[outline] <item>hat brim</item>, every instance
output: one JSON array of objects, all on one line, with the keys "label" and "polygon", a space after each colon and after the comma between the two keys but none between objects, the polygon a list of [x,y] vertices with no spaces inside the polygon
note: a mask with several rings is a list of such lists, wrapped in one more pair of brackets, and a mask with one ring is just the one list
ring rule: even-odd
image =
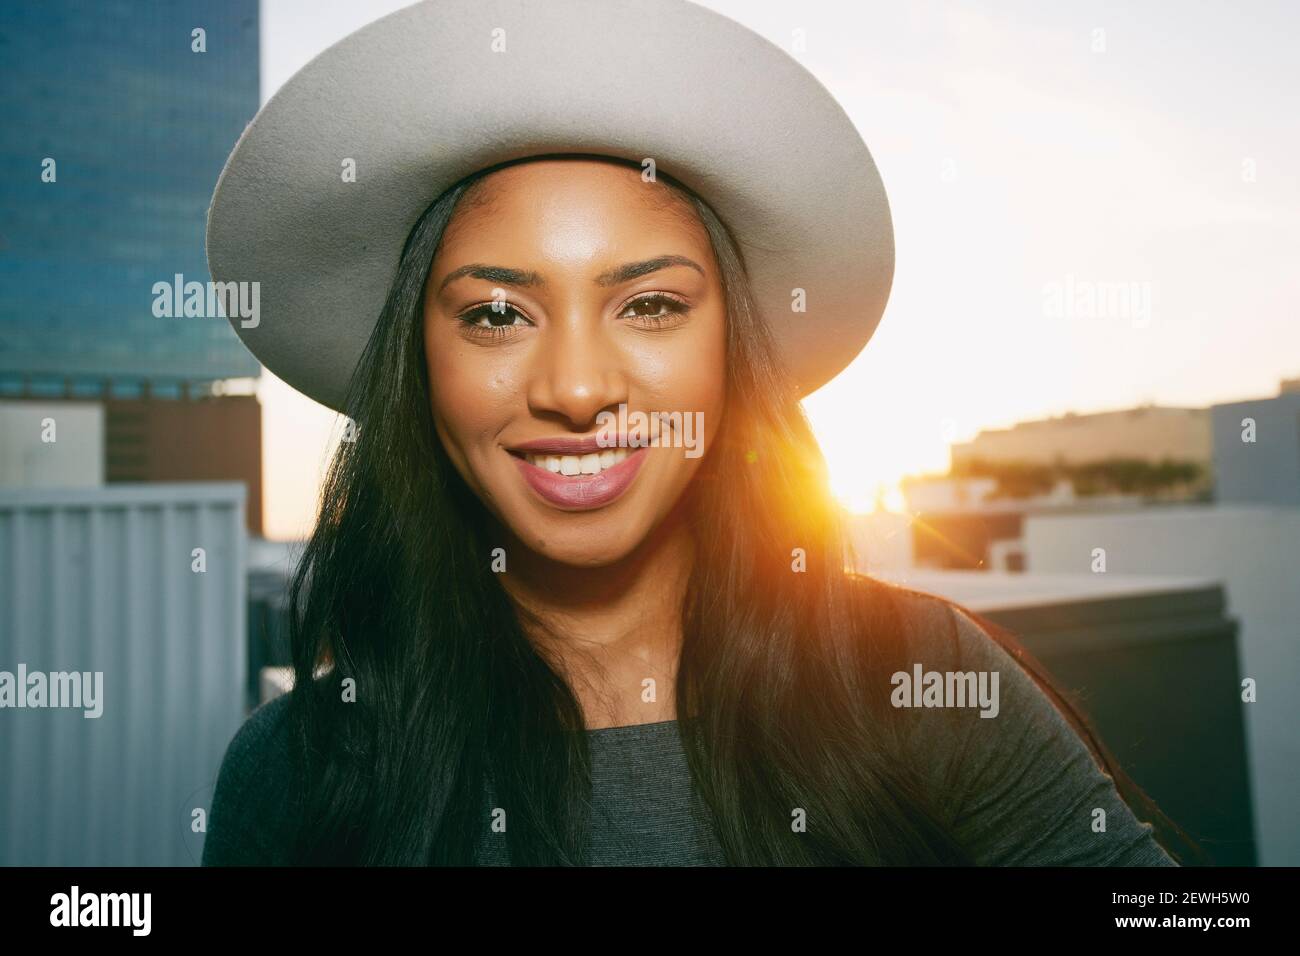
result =
[{"label": "hat brim", "polygon": [[[755,300],[803,396],[838,374],[864,347],[883,314],[894,272],[893,230],[886,192],[868,148],[836,99],[795,58],[744,26],[686,0],[570,0],[526,4],[511,0],[427,0],[373,22],[324,51],[283,85],[247,126],[225,164],[210,204],[206,240],[209,269],[214,282],[259,282],[259,320],[255,326],[229,316],[242,341],[272,373],[324,405],[342,412],[347,386],[386,298],[404,242],[418,217],[444,190],[476,170],[528,156],[579,152],[642,161],[645,157],[703,197],[730,229],[746,261]],[[343,160],[355,161],[356,182],[343,181]]]}]

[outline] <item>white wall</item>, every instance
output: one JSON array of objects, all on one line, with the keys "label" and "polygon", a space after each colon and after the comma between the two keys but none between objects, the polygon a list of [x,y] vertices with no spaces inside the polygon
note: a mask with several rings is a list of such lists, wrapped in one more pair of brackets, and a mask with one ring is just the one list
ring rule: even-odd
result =
[{"label": "white wall", "polygon": [[[102,673],[102,714],[88,720],[76,709],[8,709],[0,711],[0,866],[182,866],[200,861],[204,834],[191,828],[195,809],[208,811],[221,757],[244,718],[247,654],[245,487],[241,482],[112,484],[95,489],[0,489],[0,671]],[[195,565],[195,548],[204,548],[205,567]]]},{"label": "white wall", "polygon": [[998,480],[990,477],[962,478],[943,477],[926,480],[913,480],[903,484],[909,512],[921,512],[955,510],[976,507],[998,488]]},{"label": "white wall", "polygon": [[[1296,825],[1300,801],[1300,508],[1239,505],[1158,509],[1126,514],[1085,514],[1029,517],[1023,529],[1028,572],[1091,572],[1093,548],[1105,548],[1107,575],[1156,574],[1211,577],[1225,582],[1229,615],[1238,619],[1242,675],[1257,681],[1257,701],[1244,705],[1260,865],[1300,865],[1300,826]],[[1196,747],[1195,740],[1173,741],[1168,746]]]},{"label": "white wall", "polygon": [[[104,407],[98,402],[78,402],[0,401],[0,487],[83,487],[101,485],[104,481]],[[54,442],[43,441],[45,419],[52,419]]]}]

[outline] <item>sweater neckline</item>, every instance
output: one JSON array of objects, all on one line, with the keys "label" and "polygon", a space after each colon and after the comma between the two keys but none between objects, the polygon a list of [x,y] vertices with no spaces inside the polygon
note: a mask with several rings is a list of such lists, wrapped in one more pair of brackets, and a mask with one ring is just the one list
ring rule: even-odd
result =
[{"label": "sweater neckline", "polygon": [[590,729],[586,730],[587,737],[594,737],[653,734],[676,728],[678,722],[674,719],[669,720],[627,725]]}]

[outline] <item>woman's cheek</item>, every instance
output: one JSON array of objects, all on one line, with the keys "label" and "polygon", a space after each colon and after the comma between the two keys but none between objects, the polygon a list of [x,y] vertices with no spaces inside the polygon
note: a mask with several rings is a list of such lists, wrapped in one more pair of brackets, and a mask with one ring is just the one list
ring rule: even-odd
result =
[{"label": "woman's cheek", "polygon": [[721,345],[706,337],[684,337],[678,342],[640,357],[635,370],[637,379],[642,383],[645,394],[658,404],[652,411],[702,413],[706,418],[706,427],[712,428],[714,423],[707,420],[720,414],[725,390],[725,354]]},{"label": "woman's cheek", "polygon": [[486,491],[484,468],[489,464],[496,437],[508,421],[504,414],[510,389],[509,381],[501,372],[475,356],[461,354],[456,348],[447,348],[438,360],[429,363],[430,387],[433,415],[440,439],[458,471],[471,487]]},{"label": "woman's cheek", "polygon": [[436,401],[448,420],[464,424],[466,433],[478,433],[490,428],[493,435],[506,424],[501,415],[518,402],[521,392],[517,371],[507,362],[496,356],[475,353],[484,350],[466,349],[447,349],[439,360],[431,364],[431,389],[437,397]]}]

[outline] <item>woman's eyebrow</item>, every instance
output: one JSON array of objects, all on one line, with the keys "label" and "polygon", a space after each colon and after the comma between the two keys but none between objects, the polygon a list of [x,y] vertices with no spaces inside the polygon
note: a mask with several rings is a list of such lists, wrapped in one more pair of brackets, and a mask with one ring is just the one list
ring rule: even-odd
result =
[{"label": "woman's eyebrow", "polygon": [[485,280],[504,285],[525,286],[545,286],[545,281],[538,273],[518,270],[503,267],[474,263],[455,269],[445,277],[439,287],[440,294],[453,280],[468,276]]},{"label": "woman's eyebrow", "polygon": [[665,255],[638,262],[627,263],[599,275],[595,280],[597,284],[604,286],[616,285],[671,266],[686,266],[697,270],[701,275],[705,275],[704,269],[698,264],[685,256],[675,255]]},{"label": "woman's eyebrow", "polygon": [[[440,282],[439,293],[454,280],[468,276],[505,285],[545,287],[546,283],[540,273],[478,263],[474,263],[454,269]],[[594,281],[601,286],[617,285],[671,266],[685,266],[694,269],[704,276],[706,272],[698,263],[682,255],[664,255],[642,261],[626,263],[600,274]]]}]

